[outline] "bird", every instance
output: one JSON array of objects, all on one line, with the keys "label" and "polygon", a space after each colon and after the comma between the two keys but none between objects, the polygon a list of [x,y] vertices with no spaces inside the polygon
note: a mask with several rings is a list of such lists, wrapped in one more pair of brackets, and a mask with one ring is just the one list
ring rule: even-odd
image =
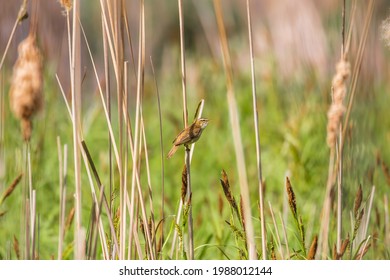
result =
[{"label": "bird", "polygon": [[189,126],[182,130],[173,141],[173,145],[172,149],[168,152],[167,158],[171,158],[175,152],[176,152],[180,145],[184,145],[188,149],[188,145],[193,143],[197,141],[208,124],[209,120],[205,118],[200,118],[195,120],[194,121],[190,126]]}]

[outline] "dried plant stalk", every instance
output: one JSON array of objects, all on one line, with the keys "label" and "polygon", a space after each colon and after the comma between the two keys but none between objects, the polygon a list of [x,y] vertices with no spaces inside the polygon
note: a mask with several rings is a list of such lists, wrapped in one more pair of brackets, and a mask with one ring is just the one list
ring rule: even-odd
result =
[{"label": "dried plant stalk", "polygon": [[27,38],[20,43],[18,47],[18,58],[14,66],[10,92],[10,106],[16,118],[18,118],[21,122],[22,133],[24,140],[29,141],[32,130],[32,118],[41,108],[43,104],[43,96],[42,92],[43,86],[42,63],[42,58],[41,53],[36,43],[36,37],[31,33]]}]

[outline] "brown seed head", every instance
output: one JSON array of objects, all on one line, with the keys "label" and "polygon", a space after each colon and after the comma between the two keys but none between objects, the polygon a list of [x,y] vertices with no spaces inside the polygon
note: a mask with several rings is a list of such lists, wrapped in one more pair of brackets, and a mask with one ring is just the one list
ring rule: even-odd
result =
[{"label": "brown seed head", "polygon": [[350,242],[349,237],[348,235],[347,239],[343,240],[342,245],[341,243],[340,254],[340,259],[343,256],[346,251],[346,250],[348,247]]},{"label": "brown seed head", "polygon": [[332,81],[332,88],[333,100],[328,112],[327,138],[327,143],[330,148],[334,147],[335,142],[339,125],[341,121],[343,115],[345,111],[345,107],[343,103],[346,95],[347,90],[346,81],[350,75],[350,64],[345,59],[341,59],[336,66],[336,73]]},{"label": "brown seed head", "polygon": [[359,188],[355,197],[354,206],[354,214],[355,218],[357,217],[359,208],[360,208],[362,201],[362,188],[360,184],[359,187]]},{"label": "brown seed head", "polygon": [[296,200],[294,192],[291,185],[290,181],[288,177],[286,177],[286,187],[288,198],[289,205],[292,212],[295,218],[296,216],[297,218],[297,211]]},{"label": "brown seed head", "polygon": [[24,174],[20,174],[19,176],[15,178],[15,179],[11,184],[6,190],[0,199],[0,204],[8,197],[11,195],[20,181],[23,175]]},{"label": "brown seed head", "polygon": [[239,218],[240,218],[238,207],[235,199],[231,191],[230,185],[227,173],[226,174],[225,170],[222,170],[221,175],[220,181],[226,198],[228,201],[231,207],[236,213]]},{"label": "brown seed head", "polygon": [[65,227],[64,232],[67,232],[71,225],[73,221],[75,212],[75,208],[73,207],[70,211],[67,218],[65,223]]},{"label": "brown seed head", "polygon": [[186,197],[188,184],[187,181],[187,169],[185,164],[182,171],[182,181],[181,196],[182,202],[185,203],[185,199]]},{"label": "brown seed head", "polygon": [[66,12],[69,12],[72,8],[72,1],[70,0],[59,0],[60,4],[61,4],[62,8],[64,8]]},{"label": "brown seed head", "polygon": [[314,260],[315,258],[315,257],[317,250],[318,240],[318,236],[316,235],[313,239],[312,243],[311,244],[307,258],[309,260]]},{"label": "brown seed head", "polygon": [[18,239],[17,239],[14,234],[13,239],[13,247],[16,254],[17,259],[19,260],[21,259],[20,250]]},{"label": "brown seed head", "polygon": [[36,37],[30,34],[26,39],[21,42],[18,47],[18,58],[14,66],[10,92],[10,107],[16,118],[18,118],[21,122],[23,135],[25,140],[29,140],[31,135],[31,125],[32,117],[41,109],[43,102],[42,90],[43,86],[42,64],[42,60],[40,51],[36,44]]}]

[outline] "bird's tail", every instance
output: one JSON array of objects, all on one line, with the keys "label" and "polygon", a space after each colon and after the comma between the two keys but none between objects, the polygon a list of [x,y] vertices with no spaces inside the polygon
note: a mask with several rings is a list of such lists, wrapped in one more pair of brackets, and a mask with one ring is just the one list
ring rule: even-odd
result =
[{"label": "bird's tail", "polygon": [[171,158],[177,150],[179,146],[173,145],[172,149],[170,150],[167,156],[167,158]]}]

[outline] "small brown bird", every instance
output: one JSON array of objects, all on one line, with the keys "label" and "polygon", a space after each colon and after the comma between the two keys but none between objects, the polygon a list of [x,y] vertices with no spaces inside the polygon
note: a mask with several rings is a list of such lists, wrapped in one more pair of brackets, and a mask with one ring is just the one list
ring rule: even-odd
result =
[{"label": "small brown bird", "polygon": [[195,142],[199,139],[203,131],[206,127],[208,124],[209,119],[201,118],[200,119],[196,119],[192,124],[180,132],[173,142],[173,146],[171,150],[169,152],[167,157],[170,159],[177,150],[180,145],[182,145],[186,146]]}]

